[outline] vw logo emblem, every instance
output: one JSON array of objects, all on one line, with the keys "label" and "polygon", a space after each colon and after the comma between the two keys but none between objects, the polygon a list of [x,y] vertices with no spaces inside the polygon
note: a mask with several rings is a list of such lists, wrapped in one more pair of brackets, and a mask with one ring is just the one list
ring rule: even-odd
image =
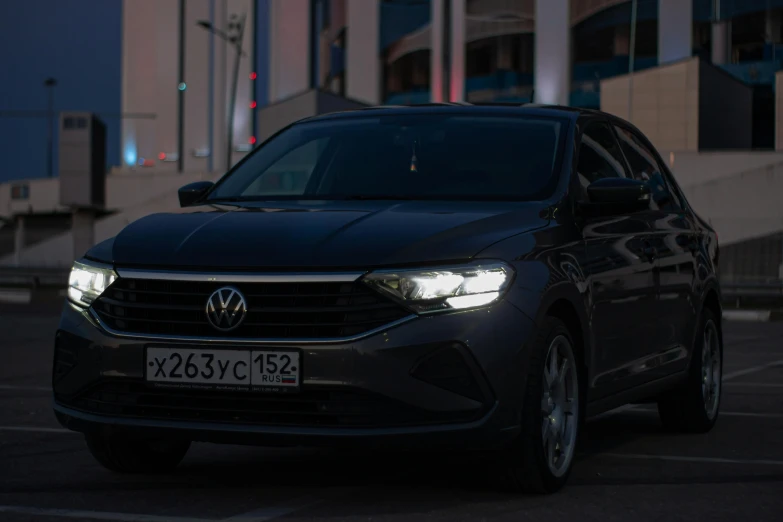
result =
[{"label": "vw logo emblem", "polygon": [[224,287],[217,290],[210,295],[206,305],[206,313],[209,323],[218,330],[225,331],[229,331],[238,327],[243,321],[247,312],[247,305],[244,297],[237,289],[230,287]]}]

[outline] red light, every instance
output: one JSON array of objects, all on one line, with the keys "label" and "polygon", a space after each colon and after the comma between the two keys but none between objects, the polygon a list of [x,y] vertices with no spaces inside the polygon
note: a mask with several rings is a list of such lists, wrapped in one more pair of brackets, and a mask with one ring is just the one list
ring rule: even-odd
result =
[{"label": "red light", "polygon": [[255,101],[251,101],[250,104],[250,108],[253,109],[257,107],[257,102]]},{"label": "red light", "polygon": [[250,136],[249,140],[248,140],[251,145],[256,143],[256,137],[254,136]]},{"label": "red light", "polygon": [[256,72],[251,72],[249,76],[250,80],[255,80],[257,79],[257,75]]},{"label": "red light", "polygon": [[166,154],[162,152],[160,154],[159,152],[158,159],[162,161],[166,159]]}]

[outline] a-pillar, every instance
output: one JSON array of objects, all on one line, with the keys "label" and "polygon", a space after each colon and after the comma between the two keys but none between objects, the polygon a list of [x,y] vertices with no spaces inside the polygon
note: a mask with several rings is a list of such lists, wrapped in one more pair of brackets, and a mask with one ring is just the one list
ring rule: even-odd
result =
[{"label": "a-pillar", "polygon": [[570,97],[571,57],[571,41],[570,0],[536,0],[535,61],[535,99],[536,103],[567,105]]},{"label": "a-pillar", "polygon": [[77,259],[83,256],[88,250],[94,246],[95,242],[94,224],[95,222],[95,211],[91,209],[74,209],[72,213],[72,220],[71,227],[73,246],[73,256]]},{"label": "a-pillar", "polygon": [[692,56],[693,22],[693,6],[691,1],[675,0],[658,0],[659,11],[658,28],[658,60],[660,65],[681,60]]},{"label": "a-pillar", "polygon": [[347,97],[371,104],[378,104],[380,97],[380,62],[379,58],[380,32],[380,0],[347,0],[347,12],[346,93]]}]

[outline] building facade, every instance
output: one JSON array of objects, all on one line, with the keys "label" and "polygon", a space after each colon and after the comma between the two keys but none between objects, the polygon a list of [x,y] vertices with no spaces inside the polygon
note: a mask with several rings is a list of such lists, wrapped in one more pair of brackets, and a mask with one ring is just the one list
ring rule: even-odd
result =
[{"label": "building facade", "polygon": [[[154,166],[164,170],[224,170],[235,58],[234,48],[222,38],[238,20],[245,19],[233,121],[232,163],[257,143],[258,126],[264,108],[315,88],[367,104],[403,104],[437,102],[537,102],[601,108],[601,81],[658,67],[696,56],[753,88],[754,148],[774,148],[775,107],[774,94],[775,73],[783,67],[781,28],[782,0],[123,0],[123,74],[122,113],[137,115],[123,120],[121,142],[124,167]],[[205,30],[205,22],[217,31]]]}]

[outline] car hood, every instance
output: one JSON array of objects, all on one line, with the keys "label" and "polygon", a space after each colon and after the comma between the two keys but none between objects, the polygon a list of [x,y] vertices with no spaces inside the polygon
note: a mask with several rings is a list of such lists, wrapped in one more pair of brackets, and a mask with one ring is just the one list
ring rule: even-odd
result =
[{"label": "car hood", "polygon": [[511,236],[545,226],[547,221],[543,203],[471,202],[331,202],[305,204],[282,202],[240,206],[212,206],[209,210],[172,214],[156,214],[141,219],[129,225],[114,239],[96,247],[92,256],[119,266],[148,266],[185,269],[202,268],[219,269],[351,267],[371,268],[386,265],[464,260],[471,258],[490,245]]}]

